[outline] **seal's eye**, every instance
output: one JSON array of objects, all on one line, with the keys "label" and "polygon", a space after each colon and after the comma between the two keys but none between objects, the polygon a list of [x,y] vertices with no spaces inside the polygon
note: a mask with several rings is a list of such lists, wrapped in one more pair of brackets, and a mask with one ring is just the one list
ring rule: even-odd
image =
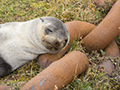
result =
[{"label": "seal's eye", "polygon": [[53,31],[49,29],[45,29],[45,33],[48,34],[52,32],[53,32]]}]

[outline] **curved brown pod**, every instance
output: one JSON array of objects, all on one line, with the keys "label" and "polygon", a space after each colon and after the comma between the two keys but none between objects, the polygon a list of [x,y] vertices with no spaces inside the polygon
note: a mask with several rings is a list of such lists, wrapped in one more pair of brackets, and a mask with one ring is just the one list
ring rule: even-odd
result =
[{"label": "curved brown pod", "polygon": [[86,51],[90,52],[90,51],[94,50],[98,50],[103,49],[112,42],[115,37],[120,33],[120,11],[119,13],[120,7],[120,0],[116,1],[116,2],[110,11],[100,24],[93,30],[84,38],[83,37],[84,46],[86,47]]},{"label": "curved brown pod", "polygon": [[86,55],[78,51],[74,51],[69,53],[59,60],[55,62],[54,62],[48,67],[37,75],[22,87],[20,90],[59,90],[69,83],[78,75],[82,73],[88,68],[89,64],[88,57],[87,59]]},{"label": "curved brown pod", "polygon": [[[83,36],[85,36],[93,30],[96,26],[92,24],[86,22],[80,21],[69,21],[71,22],[66,22],[65,24],[69,32],[70,36],[70,40],[69,44],[72,40],[73,42],[73,39],[76,39],[80,37],[81,36],[85,37]],[[56,54],[47,54],[41,55],[38,57],[38,61],[39,63],[42,67],[46,67],[50,65],[52,62],[57,60],[61,58],[68,50],[70,46],[70,44],[68,45],[60,52]]]},{"label": "curved brown pod", "polygon": [[87,23],[89,22],[79,21],[69,21],[71,22],[66,22],[65,24],[69,32],[70,36],[70,40],[72,41],[74,39],[78,39],[80,37],[84,37],[92,31],[96,26],[93,24]]},{"label": "curved brown pod", "polygon": [[111,57],[115,57],[119,56],[119,50],[118,46],[115,41],[113,41],[105,48],[104,52],[105,50],[105,55]]},{"label": "curved brown pod", "polygon": [[38,62],[42,68],[46,68],[48,66],[53,62],[61,58],[68,50],[70,46],[71,45],[67,45],[62,51],[56,54],[44,54],[39,56],[38,58]]}]

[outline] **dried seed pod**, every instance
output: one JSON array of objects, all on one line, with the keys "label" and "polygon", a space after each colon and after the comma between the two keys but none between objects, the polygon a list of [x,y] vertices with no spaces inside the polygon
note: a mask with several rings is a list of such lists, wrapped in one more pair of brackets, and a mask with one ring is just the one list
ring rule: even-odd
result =
[{"label": "dried seed pod", "polygon": [[96,50],[100,51],[98,50],[103,49],[108,45],[109,45],[120,32],[120,27],[119,29],[120,25],[120,11],[119,13],[120,7],[120,0],[116,1],[116,2],[108,14],[98,26],[93,30],[84,38],[83,37],[84,46],[86,47],[86,51],[91,52],[92,50]]},{"label": "dried seed pod", "polygon": [[115,41],[113,41],[105,48],[104,52],[105,50],[105,55],[111,57],[115,57],[119,56],[119,50],[118,46]]},{"label": "dried seed pod", "polygon": [[71,45],[67,45],[62,51],[56,54],[44,54],[39,56],[38,58],[38,62],[42,68],[46,68],[48,66],[53,62],[61,58],[68,50],[70,46]]},{"label": "dried seed pod", "polygon": [[88,68],[89,64],[88,57],[87,59],[86,55],[78,51],[75,51],[71,52],[64,56],[64,57],[57,61],[52,63],[52,64],[37,75],[22,87],[20,90],[59,90],[69,83],[78,75],[82,73]]},{"label": "dried seed pod", "polygon": [[70,22],[66,22],[65,24],[69,32],[70,36],[70,40],[72,41],[74,39],[78,39],[80,37],[84,37],[92,31],[96,26],[92,24],[82,21],[72,21]]}]

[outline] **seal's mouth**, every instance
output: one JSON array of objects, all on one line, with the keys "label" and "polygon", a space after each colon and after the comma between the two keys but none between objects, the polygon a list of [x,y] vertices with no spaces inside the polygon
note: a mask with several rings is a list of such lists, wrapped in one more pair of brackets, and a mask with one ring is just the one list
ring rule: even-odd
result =
[{"label": "seal's mouth", "polygon": [[61,48],[57,46],[44,39],[43,41],[45,45],[46,48],[53,51],[56,51],[60,49]]}]

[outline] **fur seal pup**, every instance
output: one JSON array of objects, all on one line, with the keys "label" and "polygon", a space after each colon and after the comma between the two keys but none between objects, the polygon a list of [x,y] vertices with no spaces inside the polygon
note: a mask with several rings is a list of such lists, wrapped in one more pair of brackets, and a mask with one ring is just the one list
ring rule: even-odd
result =
[{"label": "fur seal pup", "polygon": [[46,53],[57,53],[60,51],[68,44],[69,40],[69,34],[67,29],[64,23],[58,19],[57,19],[53,17],[42,17],[40,18],[39,18],[24,22],[13,22],[2,24],[0,24],[0,77],[2,77],[6,75],[23,65],[27,63],[31,60],[34,60],[38,55]]}]

